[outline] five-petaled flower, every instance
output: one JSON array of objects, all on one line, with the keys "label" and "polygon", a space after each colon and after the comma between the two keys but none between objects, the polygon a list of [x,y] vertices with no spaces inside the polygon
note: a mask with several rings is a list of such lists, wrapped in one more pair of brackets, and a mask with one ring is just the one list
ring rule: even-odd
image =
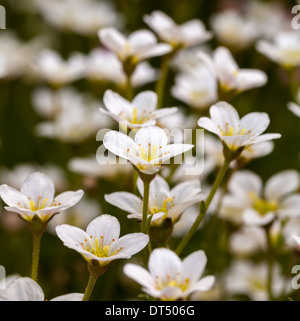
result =
[{"label": "five-petaled flower", "polygon": [[108,111],[100,107],[101,112],[110,116],[118,122],[126,122],[126,125],[131,128],[139,128],[156,124],[156,119],[175,113],[178,109],[176,107],[170,108],[164,108],[157,110],[155,110],[157,106],[157,93],[150,91],[145,91],[140,93],[130,102],[122,97],[117,93],[110,90],[107,90],[104,95],[103,100],[106,107]]},{"label": "five-petaled flower", "polygon": [[131,278],[143,286],[143,291],[151,296],[165,301],[169,300],[186,299],[192,292],[199,291],[208,291],[213,285],[215,279],[214,276],[207,276],[201,279],[207,260],[205,253],[201,250],[193,253],[188,256],[182,261],[180,259],[173,251],[165,248],[157,248],[151,253],[148,264],[149,272],[144,267],[129,263],[124,266],[124,273]]},{"label": "five-petaled flower", "polygon": [[189,21],[181,25],[177,25],[171,18],[164,13],[160,11],[154,11],[149,15],[145,15],[144,18],[145,22],[158,34],[159,38],[166,42],[170,44],[175,48],[184,48],[205,42],[212,38],[211,32],[207,31],[202,21],[195,19]]},{"label": "five-petaled flower", "polygon": [[117,156],[127,159],[138,171],[148,175],[152,175],[158,172],[162,168],[162,164],[169,160],[171,158],[181,154],[193,148],[193,145],[189,144],[168,144],[168,137],[163,129],[155,126],[140,128],[136,134],[134,140],[125,134],[115,131],[110,131],[105,134],[103,142],[105,147],[106,148]]},{"label": "five-petaled flower", "polygon": [[130,62],[134,65],[141,61],[151,57],[163,55],[171,51],[171,46],[167,44],[162,43],[158,43],[156,37],[151,31],[147,30],[139,30],[132,33],[127,37],[126,37],[116,29],[112,27],[107,28],[102,28],[98,33],[100,39],[104,46],[114,52],[123,63],[130,60]]},{"label": "five-petaled flower", "polygon": [[280,138],[281,134],[267,134],[261,135],[267,128],[270,122],[268,114],[261,112],[252,112],[240,118],[235,108],[226,102],[219,102],[209,108],[210,118],[206,117],[201,117],[198,121],[198,125],[203,128],[217,135],[221,141],[229,150],[234,151],[242,147],[242,148],[264,141]]},{"label": "five-petaled flower", "polygon": [[4,208],[8,211],[18,213],[20,217],[26,221],[30,222],[34,219],[37,219],[45,223],[49,221],[52,217],[60,212],[69,208],[78,203],[84,194],[82,190],[79,190],[75,192],[70,191],[64,192],[54,197],[55,190],[54,185],[50,178],[41,172],[35,172],[26,179],[22,185],[20,191],[17,190],[5,184],[0,186],[0,196],[7,205],[9,205]]},{"label": "five-petaled flower", "polygon": [[236,213],[240,220],[246,224],[251,225],[265,225],[273,221],[276,217],[283,218],[300,216],[300,195],[294,192],[299,188],[299,174],[293,170],[287,170],[277,173],[267,180],[264,187],[261,178],[256,174],[247,170],[234,173],[228,185],[229,194],[224,197],[222,204],[221,212],[225,213]]},{"label": "five-petaled flower", "polygon": [[[206,197],[201,193],[201,189],[199,180],[193,180],[181,183],[171,189],[165,179],[158,175],[157,175],[150,184],[150,189],[148,211],[148,217],[152,216],[151,225],[158,225],[167,217],[171,219],[173,224],[179,220],[183,212],[194,204],[201,201]],[[125,192],[115,192],[104,196],[105,200],[109,203],[114,205],[130,213],[127,218],[142,219],[143,205],[143,201],[137,196],[131,193]],[[143,182],[139,177],[137,184],[138,190],[143,197]]]},{"label": "five-petaled flower", "polygon": [[112,260],[129,258],[143,249],[149,243],[149,236],[143,233],[134,233],[128,234],[119,238],[120,232],[120,224],[116,217],[107,214],[103,214],[92,221],[88,224],[86,231],[71,225],[65,224],[57,226],[56,231],[58,236],[64,243],[64,245],[79,252],[87,262],[96,261],[103,267],[107,266]]}]

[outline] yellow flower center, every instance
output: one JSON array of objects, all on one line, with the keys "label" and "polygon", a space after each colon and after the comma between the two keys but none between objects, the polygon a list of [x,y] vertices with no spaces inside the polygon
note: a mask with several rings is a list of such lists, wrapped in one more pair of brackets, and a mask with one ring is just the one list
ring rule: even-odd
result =
[{"label": "yellow flower center", "polygon": [[223,137],[224,136],[228,136],[245,135],[249,135],[251,134],[251,130],[248,130],[244,128],[243,129],[242,128],[241,129],[239,124],[237,128],[234,128],[232,125],[231,127],[227,121],[225,129],[221,129],[223,128],[219,125],[218,124],[218,129],[219,129]]},{"label": "yellow flower center", "polygon": [[46,203],[48,200],[48,198],[46,198],[42,200],[42,197],[40,197],[39,196],[38,201],[36,205],[35,202],[29,198],[29,200],[30,210],[35,212],[36,211],[40,210],[41,209],[45,208]]},{"label": "yellow flower center", "polygon": [[[164,283],[159,277],[156,277],[155,285],[157,290],[161,290],[167,287],[175,287],[179,288],[184,292],[189,288],[190,282],[189,278],[186,278],[181,284],[178,280],[174,279],[171,279],[171,278],[168,274],[167,279]],[[168,297],[170,298],[161,298],[164,300],[173,300],[176,298],[172,298]]]},{"label": "yellow flower center", "polygon": [[[159,209],[157,205],[155,205],[151,207],[150,208],[150,213],[153,214],[160,212],[162,212],[167,213],[169,208],[174,206],[173,202],[173,198],[169,197],[166,197],[164,201],[162,207]],[[169,202],[171,206],[168,206]]]},{"label": "yellow flower center", "polygon": [[[105,244],[104,246],[103,241],[103,236],[101,236],[99,240],[99,238],[94,238],[90,235],[90,240],[86,239],[84,243],[81,243],[83,249],[92,254],[100,258],[110,257],[113,256],[119,252],[124,248],[122,247],[121,247],[114,252],[109,254],[110,249],[111,245]],[[110,262],[100,262],[101,265],[105,265],[109,263]],[[112,239],[111,243],[112,243],[116,240]],[[88,261],[90,259],[85,256],[85,257]]]},{"label": "yellow flower center", "polygon": [[257,212],[263,216],[264,215],[269,212],[272,212],[277,210],[278,206],[278,202],[277,200],[273,200],[269,201],[263,199],[257,196],[254,192],[250,192],[249,196],[253,201],[253,207]]}]

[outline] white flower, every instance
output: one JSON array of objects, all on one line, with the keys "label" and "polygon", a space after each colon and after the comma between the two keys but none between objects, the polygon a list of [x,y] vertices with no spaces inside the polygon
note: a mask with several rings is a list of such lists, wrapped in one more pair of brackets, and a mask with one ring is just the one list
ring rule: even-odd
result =
[{"label": "white flower", "polygon": [[[26,277],[18,277],[8,284],[6,289],[0,297],[0,301],[45,301],[44,293],[42,289],[33,279]],[[79,293],[71,293],[69,294],[63,295],[55,298],[49,301],[82,301],[83,294]]]},{"label": "white flower", "polygon": [[[203,200],[204,196],[201,192],[200,184],[199,180],[195,180],[179,184],[170,190],[169,185],[161,176],[157,175],[150,183],[149,201],[148,208],[148,216],[153,215],[152,220],[152,224],[160,224],[164,218],[171,218],[173,224],[177,222],[183,212],[194,204]],[[142,219],[143,207],[143,201],[135,195],[127,192],[116,192],[105,196],[105,200],[109,203],[129,212],[128,218],[133,218]],[[139,178],[137,182],[137,187],[142,197],[144,188],[142,180]]]},{"label": "white flower", "polygon": [[101,157],[97,155],[97,159],[94,155],[83,158],[78,158],[78,157],[71,159],[68,165],[69,169],[73,172],[78,173],[87,177],[112,179],[118,176],[118,175],[122,175],[132,173],[132,166],[129,164],[121,164],[116,162],[115,158],[109,157]]},{"label": "white flower", "polygon": [[298,248],[300,248],[300,237],[294,234],[292,236],[297,247]]},{"label": "white flower", "polygon": [[49,49],[45,49],[37,55],[36,62],[33,67],[39,76],[46,81],[53,85],[57,86],[64,85],[73,81],[77,80],[83,76],[84,68],[84,60],[81,54],[75,53],[65,62],[59,54],[59,53]]},{"label": "white flower", "polygon": [[103,101],[108,111],[107,111],[100,107],[101,112],[112,117],[118,122],[126,122],[126,125],[130,128],[138,128],[157,124],[156,123],[156,119],[175,113],[178,109],[176,107],[170,108],[163,108],[156,110],[157,104],[157,94],[152,91],[144,91],[140,93],[130,102],[122,97],[117,93],[107,89],[104,95]]},{"label": "white flower", "polygon": [[148,264],[149,272],[144,268],[134,264],[126,264],[124,267],[124,273],[131,278],[143,286],[142,290],[151,296],[164,300],[186,299],[192,292],[199,291],[207,291],[213,286],[214,280],[214,276],[207,276],[201,279],[200,278],[204,271],[207,260],[205,253],[202,251],[197,251],[189,255],[182,262],[180,259],[173,251],[165,248],[157,248],[151,253]]},{"label": "white flower", "polygon": [[242,49],[247,47],[253,43],[256,39],[258,35],[258,31],[254,22],[250,19],[242,15],[238,12],[234,10],[228,9],[229,10],[222,11],[213,15],[211,21],[211,25],[214,32],[219,41],[223,44],[236,49]]},{"label": "white flower", "polygon": [[202,21],[195,19],[189,21],[181,25],[177,25],[171,18],[164,13],[160,11],[155,11],[148,15],[144,15],[144,20],[158,35],[160,39],[170,44],[175,48],[183,48],[201,43],[211,39],[213,34],[207,31]]},{"label": "white flower", "polygon": [[157,43],[157,40],[154,34],[148,30],[139,30],[134,32],[130,34],[127,38],[115,28],[103,28],[98,33],[99,37],[104,46],[106,47],[116,54],[121,61],[124,62],[129,59],[130,59],[133,64],[139,63],[138,62],[151,57],[164,55],[172,50],[170,45],[161,43],[162,44]]},{"label": "white flower", "polygon": [[65,215],[59,215],[54,217],[49,223],[48,227],[48,231],[55,234],[55,227],[64,223],[69,224],[75,225],[79,227],[87,226],[88,223],[97,216],[97,213],[101,212],[101,208],[97,200],[86,198],[88,197],[83,197],[80,202],[71,208],[66,210]]},{"label": "white flower", "polygon": [[[86,78],[93,81],[111,82],[124,87],[126,84],[127,78],[125,73],[123,69],[123,65],[115,54],[105,49],[101,48],[96,48],[89,53],[85,58],[85,71],[84,73]],[[148,62],[144,61],[138,64],[135,69],[131,77],[131,83],[133,87],[137,87],[155,81],[158,77],[158,71],[151,66]]]},{"label": "white flower", "polygon": [[107,266],[112,260],[119,259],[126,259],[142,250],[149,243],[149,237],[143,233],[134,233],[128,234],[119,238],[120,234],[120,225],[118,220],[113,216],[104,214],[91,221],[87,227],[86,232],[77,227],[65,224],[56,227],[57,236],[64,242],[64,245],[79,252],[87,262],[94,260],[98,261],[101,266]]},{"label": "white flower", "polygon": [[136,134],[134,140],[126,135],[116,131],[110,131],[105,134],[103,142],[105,147],[114,154],[118,156],[126,159],[141,172],[150,175],[157,173],[162,168],[162,164],[169,160],[171,158],[181,154],[193,148],[193,145],[187,144],[168,144],[168,137],[163,129],[153,126],[140,128]]},{"label": "white flower", "polygon": [[201,51],[198,55],[203,60],[216,76],[219,82],[221,88],[225,91],[235,90],[241,92],[253,88],[262,86],[266,84],[267,80],[267,76],[263,71],[254,69],[240,69],[233,57],[231,53],[227,48],[223,47],[219,47],[213,52],[212,58],[208,55]]},{"label": "white flower", "polygon": [[78,105],[78,102],[82,102],[82,97],[74,88],[70,87],[65,87],[56,91],[51,90],[43,87],[44,88],[39,88],[33,91],[32,98],[32,102],[33,106],[38,114],[43,117],[49,119],[54,119],[64,110],[71,110],[74,105]]},{"label": "white flower", "polygon": [[69,192],[64,192],[54,197],[55,190],[54,185],[50,178],[44,174],[39,172],[35,172],[26,179],[22,185],[20,191],[17,190],[5,184],[0,186],[0,195],[2,199],[8,206],[5,207],[6,210],[17,213],[25,220],[30,222],[32,219],[37,218],[43,222],[49,221],[52,217],[60,212],[69,208],[79,202],[79,201],[83,195],[83,191],[79,190],[75,192],[67,191]]},{"label": "white flower", "polygon": [[228,186],[229,194],[225,196],[222,205],[222,211],[235,212],[242,221],[250,225],[264,225],[270,223],[277,215],[281,218],[288,217],[295,217],[300,215],[300,195],[294,193],[299,187],[299,176],[297,172],[292,170],[286,170],[278,173],[269,178],[264,186],[259,176],[247,170],[235,173],[232,177]]},{"label": "white flower", "polygon": [[187,72],[179,73],[175,78],[175,85],[171,89],[172,96],[181,101],[195,108],[200,109],[204,109],[216,101],[218,97],[217,90],[217,82],[215,77],[213,74],[206,66],[202,65],[203,66],[197,66],[197,68],[194,68],[193,73],[185,73]]},{"label": "white flower", "polygon": [[[228,293],[232,295],[237,294],[241,294],[248,295],[252,301],[268,301],[268,268],[267,264],[263,263],[255,264],[249,261],[243,260],[235,260],[232,264],[226,274],[225,279],[225,286]],[[281,273],[279,265],[274,264],[272,272],[272,293],[275,297],[280,295],[284,292],[286,295],[291,289],[291,283],[289,279],[285,279]]]},{"label": "white flower", "polygon": [[248,256],[263,250],[267,249],[267,240],[265,231],[262,227],[256,226],[243,226],[242,228],[230,235],[229,243],[230,249],[233,254],[240,256]]},{"label": "white flower", "polygon": [[92,0],[63,0],[65,1],[57,0],[50,0],[46,2],[42,0],[35,0],[37,8],[47,23],[56,28],[64,30],[71,31],[84,35],[89,35],[94,36],[100,28],[111,26],[118,26],[123,24],[123,17],[115,11],[112,2],[104,1],[99,2]]},{"label": "white flower", "polygon": [[205,117],[201,117],[198,122],[199,126],[217,135],[222,142],[232,151],[236,150],[241,147],[244,147],[264,141],[280,138],[281,134],[267,134],[261,135],[267,128],[270,122],[269,117],[266,113],[258,112],[253,112],[246,115],[240,119],[240,118],[235,108],[226,102],[219,102],[210,108],[210,114],[211,118]]},{"label": "white flower", "polygon": [[299,33],[294,31],[295,32],[281,32],[275,35],[273,42],[262,40],[258,42],[256,47],[258,51],[268,57],[268,58],[286,68],[292,67],[300,65],[300,37]]},{"label": "white flower", "polygon": [[296,99],[297,101],[297,103],[291,102],[289,102],[287,106],[290,111],[297,116],[300,117],[300,90],[298,90]]},{"label": "white flower", "polygon": [[55,138],[67,142],[79,142],[96,133],[100,128],[104,128],[109,126],[111,122],[110,118],[99,113],[99,109],[102,105],[97,101],[87,95],[83,95],[71,90],[69,91],[60,92],[57,94],[52,94],[52,100],[57,103],[52,106],[55,113],[55,117],[44,122],[39,123],[36,128],[37,134],[43,137]]}]

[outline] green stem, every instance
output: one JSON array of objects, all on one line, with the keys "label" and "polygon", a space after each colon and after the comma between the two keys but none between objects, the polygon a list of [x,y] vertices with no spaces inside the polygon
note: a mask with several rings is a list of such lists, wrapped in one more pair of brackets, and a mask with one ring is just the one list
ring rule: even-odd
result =
[{"label": "green stem", "polygon": [[134,96],[134,92],[131,80],[131,78],[128,74],[126,84],[126,94],[127,100],[132,101],[132,100]]},{"label": "green stem", "polygon": [[31,277],[33,280],[37,282],[38,274],[39,258],[40,250],[40,246],[42,233],[33,233],[33,243],[32,260],[32,264]]},{"label": "green stem", "polygon": [[89,279],[88,283],[85,290],[84,296],[82,300],[83,301],[89,301],[91,295],[96,282],[98,278],[98,275],[96,274],[91,273]]},{"label": "green stem", "polygon": [[219,188],[223,181],[229,167],[231,160],[225,158],[225,162],[220,170],[211,190],[205,202],[201,202],[200,207],[200,211],[198,216],[188,232],[179,244],[175,252],[179,255],[180,255],[183,250],[190,240],[196,231],[199,225],[202,221],[213,198],[218,188]]},{"label": "green stem", "polygon": [[148,211],[149,195],[150,185],[150,181],[146,180],[143,181],[144,185],[144,189],[143,202],[143,211],[142,222],[141,231],[146,234],[147,234],[147,223]]},{"label": "green stem", "polygon": [[82,301],[89,301],[90,298],[96,282],[99,276],[100,276],[106,271],[107,267],[107,265],[105,266],[101,266],[98,261],[93,260],[92,261],[88,263],[88,268],[90,275],[88,283],[86,287]]}]

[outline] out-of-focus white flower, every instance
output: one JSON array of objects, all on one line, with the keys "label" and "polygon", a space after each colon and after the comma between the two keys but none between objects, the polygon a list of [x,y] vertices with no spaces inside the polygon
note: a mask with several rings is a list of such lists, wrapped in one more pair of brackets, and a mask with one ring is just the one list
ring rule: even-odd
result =
[{"label": "out-of-focus white flower", "polygon": [[258,35],[258,31],[255,22],[238,12],[231,9],[227,9],[227,10],[217,13],[212,16],[211,23],[212,28],[218,40],[223,44],[232,48],[237,49],[241,49],[245,48],[249,46],[257,39]]},{"label": "out-of-focus white flower", "polygon": [[271,42],[265,40],[261,40],[258,42],[256,47],[258,51],[266,56],[273,61],[286,68],[294,67],[300,65],[300,36],[298,32],[292,31],[290,32],[281,32],[275,35],[273,41]]},{"label": "out-of-focus white flower", "polygon": [[[148,216],[154,215],[153,216],[151,221],[152,225],[159,225],[164,219],[169,218],[171,219],[173,224],[179,220],[182,213],[188,208],[204,199],[204,195],[202,194],[199,180],[197,180],[181,183],[177,185],[172,189],[170,189],[169,185],[161,176],[157,175],[150,183],[149,201],[148,210]],[[128,218],[142,219],[143,207],[143,201],[135,195],[127,192],[115,192],[104,196],[105,200],[109,203],[122,209],[129,213]],[[139,178],[137,182],[137,187],[142,197],[144,188],[142,180]]]},{"label": "out-of-focus white flower", "polygon": [[121,26],[123,23],[123,19],[121,15],[116,12],[111,2],[105,1],[100,2],[92,0],[50,0],[46,2],[42,0],[36,0],[37,9],[39,10],[45,20],[51,25],[62,30],[71,31],[81,34],[94,36],[100,28],[111,26]]},{"label": "out-of-focus white flower", "polygon": [[20,217],[26,221],[30,222],[34,219],[38,219],[43,222],[47,222],[55,215],[64,210],[73,206],[80,201],[83,195],[83,191],[79,190],[75,192],[67,191],[69,192],[64,192],[54,197],[55,189],[54,185],[50,178],[44,174],[39,172],[35,172],[26,179],[22,185],[20,191],[17,190],[5,184],[0,186],[0,195],[2,199],[8,206],[4,207],[8,211],[18,213]]},{"label": "out-of-focus white flower", "polygon": [[64,245],[79,252],[87,262],[94,260],[98,261],[101,266],[107,266],[112,260],[121,259],[127,259],[139,252],[148,244],[149,240],[148,234],[140,233],[134,233],[128,234],[119,238],[120,232],[120,225],[118,220],[114,216],[103,214],[89,223],[85,232],[77,227],[65,224],[56,227],[57,236],[64,242]]},{"label": "out-of-focus white flower", "polygon": [[300,195],[294,193],[299,186],[299,174],[293,170],[286,170],[278,173],[269,178],[264,187],[262,181],[258,175],[247,170],[236,172],[232,177],[228,185],[229,194],[224,197],[222,204],[222,212],[233,213],[237,214],[238,219],[249,225],[264,225],[269,223],[279,215],[279,218],[290,217],[295,217],[300,215]]},{"label": "out-of-focus white flower", "polygon": [[159,11],[154,11],[149,15],[145,15],[144,20],[158,35],[161,40],[170,44],[175,48],[184,48],[198,44],[210,40],[212,36],[211,32],[207,31],[203,22],[198,19],[194,19],[187,22],[181,25],[177,25],[170,17],[163,12]]},{"label": "out-of-focus white flower", "polygon": [[188,256],[182,261],[180,259],[173,251],[165,248],[157,248],[150,254],[148,266],[149,272],[144,268],[135,264],[126,263],[123,270],[126,275],[143,286],[142,290],[146,293],[156,298],[166,301],[181,299],[186,299],[192,292],[199,291],[208,291],[213,285],[215,279],[214,276],[207,276],[201,279],[200,279],[204,271],[207,260],[205,253],[202,250],[194,252]]},{"label": "out-of-focus white flower", "polygon": [[43,50],[37,55],[35,63],[34,62],[33,67],[37,75],[47,82],[55,86],[65,85],[78,79],[82,77],[84,72],[84,61],[83,56],[79,53],[73,53],[71,57],[67,61],[63,60],[61,56],[55,51],[48,49]]},{"label": "out-of-focus white flower", "polygon": [[5,168],[0,169],[0,182],[6,182],[6,184],[16,189],[20,189],[21,185],[30,174],[37,171],[42,172],[52,179],[54,186],[56,191],[61,191],[65,189],[67,185],[65,174],[62,168],[53,164],[48,164],[42,165],[32,164],[23,163],[25,164],[19,164],[15,166],[11,169]]},{"label": "out-of-focus white flower", "polygon": [[[268,39],[272,39],[275,35],[284,30],[291,30],[291,21],[289,13],[281,2],[267,2],[255,1],[251,1],[247,2],[245,10],[246,11],[247,19],[251,20],[255,25],[256,29],[259,33],[260,38]],[[269,13],[272,12],[272,14]]]},{"label": "out-of-focus white flower", "polygon": [[265,231],[263,228],[255,226],[243,226],[241,229],[231,235],[229,241],[230,251],[234,254],[240,256],[248,256],[258,252],[266,249],[267,245],[267,240]]},{"label": "out-of-focus white flower", "polygon": [[40,38],[34,39],[25,43],[21,42],[13,32],[6,31],[0,35],[0,78],[12,79],[17,77],[31,74],[31,70],[29,67],[33,61],[37,51],[42,49],[43,44],[43,40]]},{"label": "out-of-focus white flower", "polygon": [[[172,237],[176,237],[180,238],[184,237],[189,230],[192,226],[192,225],[195,221],[199,213],[199,206],[195,205],[184,211],[180,218],[180,220],[174,225],[172,233]],[[198,228],[200,228],[202,224],[200,224]]]},{"label": "out-of-focus white flower", "polygon": [[263,71],[254,69],[240,69],[233,57],[230,51],[225,47],[218,47],[214,52],[211,57],[203,52],[201,52],[197,55],[205,62],[218,79],[220,86],[222,90],[227,91],[236,90],[237,92],[241,92],[249,89],[262,86],[266,84],[267,80],[267,76]]},{"label": "out-of-focus white flower", "polygon": [[294,234],[292,236],[297,247],[300,248],[300,237]]},{"label": "out-of-focus white flower", "polygon": [[218,99],[217,88],[217,82],[215,77],[209,69],[203,65],[204,66],[199,66],[193,70],[193,73],[179,73],[175,78],[175,83],[171,90],[172,96],[181,101],[195,108],[200,109],[204,109],[213,103]]},{"label": "out-of-focus white flower", "polygon": [[115,28],[103,28],[98,33],[100,40],[102,44],[116,54],[120,60],[120,61],[124,62],[129,60],[135,65],[139,62],[148,58],[156,56],[160,56],[165,54],[171,51],[171,46],[167,44],[161,43],[157,43],[157,40],[154,34],[148,30],[139,30],[132,33],[127,37],[126,37]]},{"label": "out-of-focus white flower", "polygon": [[100,111],[105,114],[110,116],[118,122],[126,122],[126,126],[130,128],[139,128],[148,126],[152,126],[156,124],[156,119],[167,116],[176,112],[177,108],[176,107],[170,108],[162,108],[156,110],[157,106],[157,94],[152,91],[145,91],[141,92],[130,102],[121,96],[117,93],[111,90],[107,90],[104,94],[103,101],[105,106],[107,110],[100,108]]},{"label": "out-of-focus white flower", "polygon": [[[33,279],[26,277],[18,277],[10,282],[7,286],[5,293],[1,293],[0,301],[45,301],[44,293],[41,287]],[[80,293],[72,293],[64,295],[52,299],[49,301],[82,301],[84,295]]]},{"label": "out-of-focus white flower", "polygon": [[37,113],[41,116],[48,119],[54,119],[64,110],[72,110],[73,106],[79,104],[79,102],[83,102],[83,98],[74,88],[70,87],[64,87],[56,91],[50,90],[52,89],[41,87],[43,88],[38,88],[33,91],[32,96],[32,104]]},{"label": "out-of-focus white flower", "polygon": [[99,204],[96,200],[90,199],[86,197],[83,197],[80,202],[71,208],[66,210],[64,215],[58,215],[53,218],[49,223],[48,227],[48,231],[55,233],[55,227],[62,224],[66,223],[67,224],[74,225],[81,228],[87,226],[89,222],[99,215],[97,213],[101,212],[101,208]]},{"label": "out-of-focus white flower", "polygon": [[[110,127],[111,122],[110,118],[99,113],[99,109],[102,105],[97,101],[87,95],[84,95],[71,91],[65,91],[58,94],[45,93],[41,94],[49,97],[52,101],[49,102],[49,115],[53,114],[55,117],[48,121],[39,123],[36,128],[37,134],[44,137],[55,138],[67,142],[78,142],[83,140],[96,133],[101,128],[106,128]],[[54,103],[57,101],[57,105]]]},{"label": "out-of-focus white flower", "polygon": [[[86,78],[92,81],[111,82],[116,84],[119,86],[125,86],[127,79],[125,72],[124,72],[122,64],[116,55],[110,51],[106,50],[102,48],[98,48],[91,51],[85,58],[85,70],[84,74]],[[131,83],[133,87],[137,87],[155,81],[158,77],[158,71],[151,66],[148,62],[144,61],[137,65],[131,77]]]},{"label": "out-of-focus white flower", "polygon": [[270,121],[269,117],[266,113],[258,112],[252,112],[240,118],[235,108],[226,102],[219,102],[212,106],[209,111],[211,118],[205,117],[201,117],[198,122],[199,126],[217,135],[224,145],[225,144],[230,150],[234,151],[240,148],[255,144],[264,141],[280,138],[281,134],[268,134],[260,135],[265,131],[268,126]]},{"label": "out-of-focus white flower", "polygon": [[300,117],[300,88],[297,93],[297,95],[296,99],[297,103],[293,102],[289,102],[287,106],[290,111],[297,116]]},{"label": "out-of-focus white flower", "polygon": [[282,225],[282,222],[275,221],[272,226],[270,230],[271,235],[274,240],[278,240],[278,238],[282,237],[285,247],[289,249],[298,249],[298,246],[296,241],[294,237],[294,235],[298,235],[300,230],[300,217],[292,217],[285,221]]},{"label": "out-of-focus white flower", "polygon": [[126,135],[116,131],[110,131],[105,134],[103,142],[105,147],[111,152],[119,157],[127,159],[138,171],[148,175],[152,175],[158,172],[162,168],[162,164],[166,162],[171,158],[184,153],[194,147],[190,144],[168,144],[168,137],[163,129],[153,126],[140,128],[136,134],[134,140]]},{"label": "out-of-focus white flower", "polygon": [[[235,260],[225,275],[225,285],[227,292],[231,295],[243,294],[249,296],[252,301],[268,301],[268,267],[266,263],[255,264],[246,260]],[[291,289],[291,283],[289,279],[285,279],[281,273],[279,265],[275,264],[272,271],[272,293],[275,298],[283,293],[288,293]]]},{"label": "out-of-focus white flower", "polygon": [[70,160],[68,166],[71,171],[78,173],[87,177],[104,178],[111,179],[121,174],[127,174],[132,173],[132,167],[128,164],[121,164],[116,161],[116,158],[100,156],[97,155],[97,159],[94,155],[84,158],[80,158],[76,157]]}]

